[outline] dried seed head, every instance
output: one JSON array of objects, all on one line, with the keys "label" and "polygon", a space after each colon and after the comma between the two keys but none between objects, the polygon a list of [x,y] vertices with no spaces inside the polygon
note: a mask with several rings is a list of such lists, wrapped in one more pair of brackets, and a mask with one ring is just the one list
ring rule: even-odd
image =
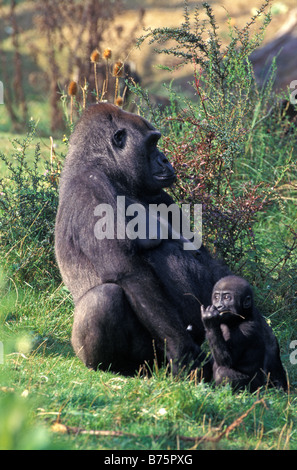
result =
[{"label": "dried seed head", "polygon": [[123,98],[119,96],[116,100],[115,103],[118,107],[121,107],[123,104]]},{"label": "dried seed head", "polygon": [[74,96],[76,95],[78,90],[77,83],[75,81],[71,81],[68,87],[68,95],[70,96]]},{"label": "dried seed head", "polygon": [[98,63],[99,62],[100,54],[98,50],[96,48],[92,53],[90,57],[91,62],[96,63]]},{"label": "dried seed head", "polygon": [[114,65],[113,72],[113,76],[118,77],[119,77],[123,76],[123,71],[124,73],[123,66],[124,65],[121,61],[117,61]]},{"label": "dried seed head", "polygon": [[103,58],[107,60],[111,58],[112,56],[112,52],[110,48],[108,48],[104,50],[103,54]]}]

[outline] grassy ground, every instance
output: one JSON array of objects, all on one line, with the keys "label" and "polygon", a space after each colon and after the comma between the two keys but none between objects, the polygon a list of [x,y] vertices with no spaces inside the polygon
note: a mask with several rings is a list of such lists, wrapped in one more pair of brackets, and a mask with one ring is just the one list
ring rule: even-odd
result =
[{"label": "grassy ground", "polygon": [[[277,295],[271,297],[270,279],[260,281],[257,294],[280,342],[282,359],[289,376],[290,386],[289,395],[280,391],[263,389],[259,394],[239,393],[234,395],[228,387],[214,388],[206,384],[182,378],[173,378],[163,370],[154,370],[151,378],[137,376],[130,378],[99,371],[95,372],[87,370],[74,355],[70,343],[73,307],[70,295],[53,273],[42,271],[42,262],[31,272],[31,276],[17,282],[18,256],[22,259],[27,234],[26,227],[16,243],[14,265],[9,265],[8,256],[2,258],[8,278],[1,286],[0,311],[1,319],[0,346],[0,449],[138,449],[163,450],[196,449],[297,449],[297,403],[296,399],[297,367],[289,358],[294,349],[289,346],[296,337],[296,271],[294,266],[274,282],[278,285]],[[259,241],[264,247],[261,262],[272,267],[279,254],[272,253],[287,234],[284,227],[296,221],[296,195],[284,188],[282,205],[268,209],[256,226]],[[288,144],[269,133],[271,142],[263,131],[258,141],[249,142],[256,149],[253,163],[247,162],[241,176],[251,175],[263,167],[257,176],[266,182],[277,166],[274,158],[276,142],[279,147],[279,155],[287,156]],[[37,134],[32,143],[41,142],[41,157],[43,162],[49,162],[50,152],[48,106],[43,98],[34,94],[31,87],[27,92],[31,97],[29,104],[30,115],[40,121]],[[178,12],[174,1],[169,9],[168,2],[152,2],[148,2],[147,25],[155,26],[180,22],[182,6]],[[152,54],[146,47],[135,57],[146,83],[159,90],[164,77],[160,71],[152,67]],[[10,125],[2,105],[0,111],[0,148],[5,155],[12,153]],[[223,2],[240,26],[255,5],[247,5],[245,1],[232,2]],[[24,2],[23,26],[24,38],[34,33],[31,22],[32,2]],[[276,30],[283,17],[279,15],[272,24],[272,31]],[[64,144],[58,139],[56,153],[65,152]],[[184,83],[189,79],[185,69],[178,78]],[[225,11],[220,8],[221,22],[227,21]],[[32,246],[28,245],[25,255],[30,259]],[[132,21],[133,15],[130,10],[126,17]],[[294,0],[284,3],[292,6]],[[1,164],[1,176],[5,167]],[[292,182],[297,174],[292,173]]]},{"label": "grassy ground", "polygon": [[[280,343],[283,363],[288,372],[290,384],[289,394],[280,391],[262,389],[258,395],[242,392],[234,395],[228,387],[213,388],[209,385],[181,377],[173,378],[162,369],[153,371],[152,377],[137,376],[130,378],[100,371],[96,372],[88,370],[74,355],[70,343],[73,309],[72,301],[68,292],[57,279],[50,281],[50,274],[42,270],[42,266],[21,282],[16,280],[18,266],[9,266],[15,274],[2,283],[1,308],[2,327],[0,331],[0,340],[4,349],[4,363],[0,365],[0,448],[27,449],[119,449],[123,450],[236,449],[297,449],[297,401],[296,397],[297,369],[290,359],[290,342],[296,339],[296,310],[291,306],[295,303],[287,299],[290,310],[285,312],[286,304],[281,298],[279,303],[271,306],[263,304]],[[15,263],[24,257],[18,243],[15,249]]]},{"label": "grassy ground", "polygon": [[[119,375],[86,369],[73,354],[69,341],[72,318],[72,304],[62,287],[51,293],[32,293],[27,289],[10,299],[9,313],[2,334],[5,350],[5,361],[1,368],[0,406],[1,410],[0,435],[0,448],[44,448],[152,450],[203,449],[297,449],[297,406],[295,393],[289,394],[274,390],[265,390],[253,395],[246,392],[235,394],[227,387],[215,389],[205,384],[183,379],[174,379],[162,369],[154,371],[152,377],[141,377],[127,378]],[[17,422],[14,416],[17,409],[18,415]]]}]

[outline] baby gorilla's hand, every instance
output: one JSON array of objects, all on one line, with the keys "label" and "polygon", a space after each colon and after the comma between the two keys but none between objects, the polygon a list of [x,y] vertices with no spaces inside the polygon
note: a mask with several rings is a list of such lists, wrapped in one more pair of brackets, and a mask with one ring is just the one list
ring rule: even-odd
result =
[{"label": "baby gorilla's hand", "polygon": [[212,327],[219,324],[220,322],[220,314],[214,305],[209,306],[205,309],[203,305],[201,307],[201,316],[203,323],[206,329],[207,328]]}]

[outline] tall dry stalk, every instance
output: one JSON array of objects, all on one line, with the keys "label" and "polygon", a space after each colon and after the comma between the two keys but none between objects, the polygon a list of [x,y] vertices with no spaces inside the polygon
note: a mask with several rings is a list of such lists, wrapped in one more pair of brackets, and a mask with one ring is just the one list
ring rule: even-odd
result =
[{"label": "tall dry stalk", "polygon": [[113,71],[113,75],[116,79],[115,89],[115,93],[114,100],[115,104],[118,97],[119,79],[119,78],[123,76],[124,69],[123,68],[124,66],[123,61],[122,63],[119,59],[114,65]]},{"label": "tall dry stalk", "polygon": [[98,87],[97,70],[97,65],[99,62],[100,54],[97,48],[92,53],[90,57],[91,61],[94,65],[94,77],[96,92],[96,101],[98,104],[99,100],[99,91]]},{"label": "tall dry stalk", "polygon": [[70,97],[71,102],[70,103],[71,107],[70,114],[70,119],[71,125],[73,122],[73,101],[75,96],[76,96],[78,89],[77,84],[75,81],[71,81],[68,87],[68,94]]},{"label": "tall dry stalk", "polygon": [[103,57],[106,61],[106,75],[105,82],[103,88],[102,99],[108,91],[109,75],[109,60],[110,60],[112,56],[112,52],[110,48],[106,48],[103,53]]}]

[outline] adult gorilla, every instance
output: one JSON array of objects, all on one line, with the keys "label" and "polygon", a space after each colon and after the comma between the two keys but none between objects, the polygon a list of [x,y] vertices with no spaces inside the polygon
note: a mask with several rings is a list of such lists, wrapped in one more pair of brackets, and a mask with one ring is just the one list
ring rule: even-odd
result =
[{"label": "adult gorilla", "polygon": [[[199,312],[200,304],[209,305],[213,286],[217,280],[230,272],[214,260],[203,247],[197,252],[186,251],[181,240],[157,236],[152,239],[130,239],[113,233],[102,239],[96,235],[97,207],[101,204],[107,204],[117,213],[117,196],[125,196],[126,208],[135,203],[141,204],[147,213],[150,204],[165,204],[168,208],[174,200],[161,189],[171,185],[175,178],[173,169],[165,157],[156,147],[161,134],[146,120],[105,102],[89,107],[84,113],[71,138],[69,151],[61,177],[59,205],[56,223],[56,256],[63,279],[73,296],[75,305],[72,344],[77,355],[88,367],[108,369],[126,374],[133,374],[143,363],[153,361],[156,356],[171,363],[173,372],[177,373],[180,367],[195,369],[200,367],[203,356],[200,346],[204,339],[204,329]],[[191,333],[186,329],[189,324],[193,327]],[[127,215],[124,220],[126,225],[130,219]],[[116,214],[119,221],[123,215]]]}]

